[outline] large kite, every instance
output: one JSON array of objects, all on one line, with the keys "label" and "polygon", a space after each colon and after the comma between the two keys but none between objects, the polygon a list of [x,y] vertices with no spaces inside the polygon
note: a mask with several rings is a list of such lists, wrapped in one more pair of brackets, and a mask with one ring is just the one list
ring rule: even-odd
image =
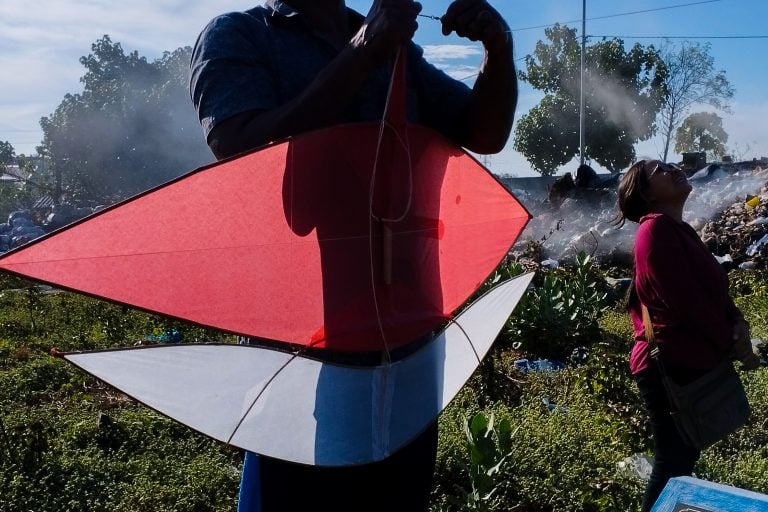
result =
[{"label": "large kite", "polygon": [[[406,122],[402,62],[395,72],[384,119],[378,123],[361,123],[337,126],[294,137],[203,168],[102,211],[0,258],[0,269],[62,288],[243,336],[282,341],[293,351],[242,345],[180,345],[65,354],[69,361],[162,413],[212,437],[257,453],[301,463],[334,466],[380,461],[415,437],[439,414],[479,364],[530,281],[530,275],[499,285],[454,318],[454,314],[498,266],[531,217],[522,205],[476,160],[433,130]],[[336,352],[385,354],[379,365],[352,367],[310,358],[307,348]],[[428,335],[433,339],[407,357],[393,361],[391,352]],[[164,227],[160,232],[144,229],[150,223]]]}]

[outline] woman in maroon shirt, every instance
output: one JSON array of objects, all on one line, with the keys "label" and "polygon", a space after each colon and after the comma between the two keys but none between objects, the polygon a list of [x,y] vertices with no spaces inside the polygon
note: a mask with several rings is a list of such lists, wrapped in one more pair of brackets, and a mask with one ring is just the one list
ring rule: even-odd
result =
[{"label": "woman in maroon shirt", "polygon": [[680,384],[691,382],[716,366],[724,359],[736,355],[748,366],[755,367],[759,362],[751,350],[749,327],[729,295],[726,274],[692,228],[682,220],[683,207],[692,189],[684,173],[674,166],[655,160],[641,160],[631,167],[620,183],[618,201],[620,227],[627,220],[639,223],[634,252],[635,274],[628,298],[628,309],[634,328],[635,340],[630,359],[630,369],[636,381],[650,420],[654,446],[654,466],[643,500],[643,511],[650,510],[669,478],[676,476],[690,475],[700,454],[698,450],[685,444],[679,435],[670,414],[668,399],[655,363],[651,361],[643,327],[641,303],[648,308],[662,359],[669,376]]}]

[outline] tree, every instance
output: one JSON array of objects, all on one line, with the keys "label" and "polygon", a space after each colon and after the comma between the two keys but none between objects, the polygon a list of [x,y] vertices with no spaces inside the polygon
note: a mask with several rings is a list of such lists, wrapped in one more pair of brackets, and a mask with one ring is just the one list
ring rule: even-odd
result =
[{"label": "tree", "polygon": [[719,110],[728,111],[726,100],[733,96],[734,90],[727,78],[724,70],[714,70],[714,59],[710,54],[710,44],[704,44],[685,42],[679,48],[670,47],[662,53],[668,70],[665,82],[666,94],[663,108],[660,114],[663,145],[662,160],[666,161],[673,133],[680,127],[681,122],[692,107],[696,105],[709,105]]},{"label": "tree", "polygon": [[728,139],[728,135],[723,128],[721,117],[714,113],[706,112],[693,113],[685,119],[675,133],[675,151],[679,153],[686,152],[706,152],[708,159],[714,159],[721,158],[726,152],[726,143]]},{"label": "tree", "polygon": [[0,169],[4,168],[4,166],[13,163],[16,157],[14,149],[10,142],[6,141],[0,141]]},{"label": "tree", "polygon": [[[666,69],[659,53],[653,46],[646,47],[636,44],[627,51],[622,40],[613,38],[587,46],[585,56],[585,155],[614,172],[626,167],[635,158],[634,145],[637,141],[649,139],[655,132],[655,120],[663,101]],[[556,25],[544,31],[549,42],[539,41],[532,55],[526,56],[526,70],[520,73],[520,78],[545,94],[541,102],[520,118],[515,130],[514,147],[526,157],[536,171],[546,175],[554,173],[555,169],[571,160],[579,151],[580,57],[581,48],[574,29]]]},{"label": "tree", "polygon": [[132,195],[169,180],[211,159],[211,155],[204,141],[187,91],[188,65],[191,49],[187,47],[166,53],[153,63],[133,52],[126,54],[119,43],[113,43],[107,35],[92,44],[92,53],[80,59],[87,72],[81,79],[83,92],[66,95],[53,114],[40,120],[44,138],[38,152],[49,159],[55,199],[65,195],[72,201],[83,203],[110,202]]}]

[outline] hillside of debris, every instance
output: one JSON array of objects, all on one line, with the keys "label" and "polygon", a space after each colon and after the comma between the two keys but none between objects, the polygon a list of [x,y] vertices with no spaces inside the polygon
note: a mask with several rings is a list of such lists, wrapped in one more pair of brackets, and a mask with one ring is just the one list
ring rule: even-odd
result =
[{"label": "hillside of debris", "polygon": [[[520,257],[534,255],[540,262],[573,261],[577,253],[584,250],[602,265],[625,267],[631,265],[632,246],[636,227],[633,223],[627,223],[620,229],[615,226],[617,190],[620,175],[581,183],[567,174],[549,186],[547,190],[512,190],[532,213],[533,218],[513,249],[514,256]],[[694,227],[715,256],[728,268],[737,267],[750,270],[767,268],[768,254],[768,166],[761,161],[730,164],[713,164],[689,174],[689,180],[693,187],[684,212],[684,219]]]}]

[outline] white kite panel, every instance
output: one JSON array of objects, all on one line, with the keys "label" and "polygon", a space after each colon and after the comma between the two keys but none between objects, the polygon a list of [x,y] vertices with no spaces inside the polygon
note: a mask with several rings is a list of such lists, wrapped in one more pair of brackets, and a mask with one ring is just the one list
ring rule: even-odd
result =
[{"label": "white kite panel", "polygon": [[118,350],[66,354],[65,358],[86,371],[152,408],[210,437],[259,454],[303,464],[337,466],[369,463],[389,456],[418,435],[439,415],[474,372],[530,283],[533,275],[527,274],[496,286],[467,308],[437,336],[417,352],[392,364],[370,367],[352,367],[319,361],[253,345],[166,345]]}]

